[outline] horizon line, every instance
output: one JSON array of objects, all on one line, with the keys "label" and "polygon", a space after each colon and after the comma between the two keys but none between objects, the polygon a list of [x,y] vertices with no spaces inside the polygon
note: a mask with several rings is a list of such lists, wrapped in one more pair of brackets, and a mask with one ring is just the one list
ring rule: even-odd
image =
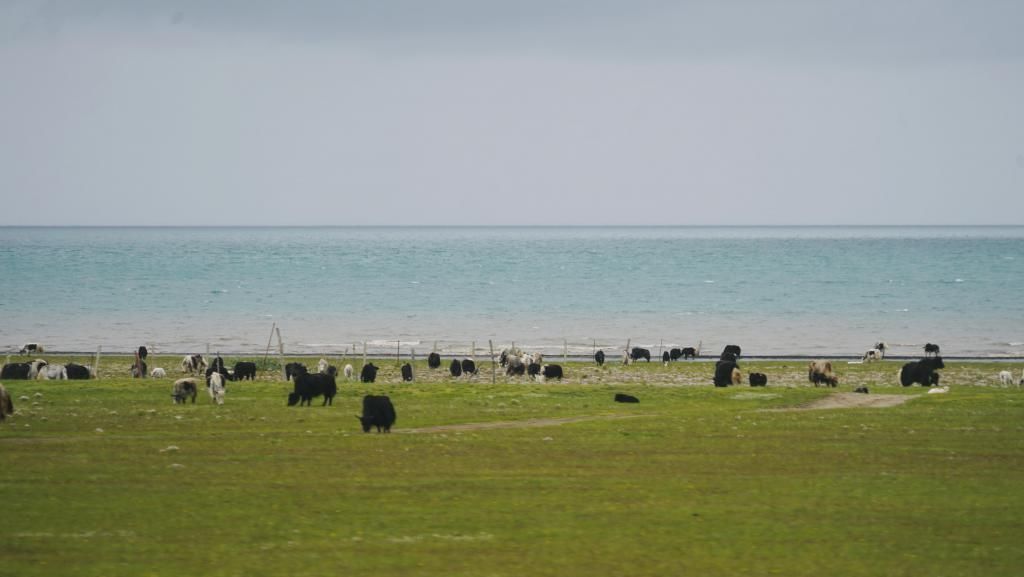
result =
[{"label": "horizon line", "polygon": [[244,229],[261,228],[460,228],[470,229],[475,228],[813,228],[818,229],[833,228],[999,228],[1024,227],[1024,224],[997,223],[977,224],[911,224],[907,223],[887,224],[243,224],[4,224],[0,223],[0,228],[44,229],[49,228],[177,228]]}]

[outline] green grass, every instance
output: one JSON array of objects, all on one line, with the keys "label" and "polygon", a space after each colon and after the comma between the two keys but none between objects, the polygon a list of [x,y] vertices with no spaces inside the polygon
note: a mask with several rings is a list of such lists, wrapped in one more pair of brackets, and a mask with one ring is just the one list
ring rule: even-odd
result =
[{"label": "green grass", "polygon": [[[20,412],[0,425],[1,575],[246,575],[466,575],[788,575],[1020,575],[1024,570],[1024,391],[992,386],[1003,363],[950,363],[943,377],[949,394],[926,395],[894,408],[767,412],[763,409],[796,407],[834,392],[806,386],[802,362],[742,363],[744,369],[769,373],[768,389],[712,388],[709,363],[618,367],[569,366],[566,384],[496,383],[482,373],[471,384],[417,368],[418,383],[400,384],[394,363],[386,360],[379,384],[342,383],[333,407],[285,407],[288,385],[266,376],[254,383],[229,383],[226,405],[216,408],[203,392],[196,405],[174,406],[170,399],[170,380],[108,378],[85,382],[5,382]],[[390,394],[399,414],[394,434],[362,434],[355,418],[363,393]],[[845,390],[867,383],[875,394],[922,394],[889,384],[900,363],[838,366]],[[404,434],[402,430],[454,424],[569,417],[598,418],[555,426]],[[641,397],[640,405],[615,405],[610,397],[621,390]],[[125,374],[128,359],[104,359],[105,374]],[[173,360],[154,359],[149,366],[175,367]]]}]

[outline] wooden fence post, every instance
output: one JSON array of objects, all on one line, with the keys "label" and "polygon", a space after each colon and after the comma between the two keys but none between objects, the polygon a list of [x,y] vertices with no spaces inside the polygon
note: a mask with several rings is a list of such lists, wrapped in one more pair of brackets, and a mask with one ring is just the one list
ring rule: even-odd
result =
[{"label": "wooden fence post", "polygon": [[284,346],[279,327],[275,327],[275,332],[277,337],[278,343],[278,349],[279,363],[281,367],[282,375],[283,380],[287,381],[287,374],[285,366],[284,357]]},{"label": "wooden fence post", "polygon": [[99,379],[99,368],[100,358],[102,346],[98,346],[94,362],[94,369],[93,367],[95,378]]},{"label": "wooden fence post", "polygon": [[496,383],[496,364],[494,352],[493,343],[491,339],[489,339],[490,356],[492,364],[492,385]]},{"label": "wooden fence post", "polygon": [[272,325],[272,329],[270,334],[268,337],[268,341],[263,362],[265,368],[267,361],[268,357],[272,339],[276,328],[276,320]]}]

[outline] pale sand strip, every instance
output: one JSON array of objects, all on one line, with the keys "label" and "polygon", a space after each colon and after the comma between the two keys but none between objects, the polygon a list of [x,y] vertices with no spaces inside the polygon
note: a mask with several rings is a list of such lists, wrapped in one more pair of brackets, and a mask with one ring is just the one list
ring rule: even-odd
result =
[{"label": "pale sand strip", "polygon": [[900,405],[922,395],[880,395],[853,393],[836,393],[829,396],[797,407],[774,409],[765,409],[765,411],[792,411],[811,410],[857,408],[886,408]]},{"label": "pale sand strip", "polygon": [[396,429],[394,433],[434,433],[472,431],[500,429],[532,428],[552,426],[598,420],[613,420],[655,416],[631,414],[629,415],[600,415],[569,417],[561,418],[533,419],[514,421],[502,421],[483,423],[470,423],[417,428],[411,429]]}]

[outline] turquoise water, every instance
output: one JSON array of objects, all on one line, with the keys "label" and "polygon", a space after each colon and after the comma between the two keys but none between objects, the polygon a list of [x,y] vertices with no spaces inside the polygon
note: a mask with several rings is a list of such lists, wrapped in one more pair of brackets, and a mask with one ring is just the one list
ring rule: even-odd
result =
[{"label": "turquoise water", "polygon": [[164,352],[264,350],[273,323],[280,327],[288,352],[334,354],[367,340],[372,353],[412,348],[466,351],[473,341],[482,349],[491,338],[497,347],[512,343],[548,351],[588,353],[594,344],[618,351],[629,340],[640,346],[697,346],[712,352],[733,341],[751,355],[854,354],[883,339],[899,354],[916,354],[923,342],[939,342],[947,356],[1024,355],[1024,300],[1018,296],[1024,276],[1024,227],[885,227],[425,228],[0,228],[0,349],[14,349],[31,340],[61,351],[126,351],[144,343]]}]

